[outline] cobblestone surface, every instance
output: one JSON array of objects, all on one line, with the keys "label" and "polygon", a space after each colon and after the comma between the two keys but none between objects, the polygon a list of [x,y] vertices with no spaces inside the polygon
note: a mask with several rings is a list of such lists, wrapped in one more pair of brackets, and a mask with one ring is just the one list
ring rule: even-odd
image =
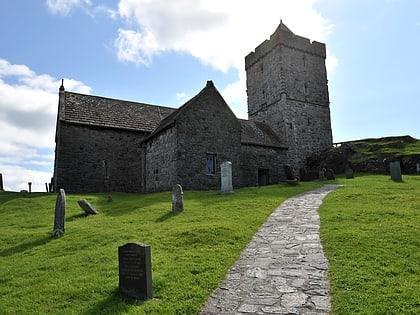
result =
[{"label": "cobblestone surface", "polygon": [[288,199],[277,208],[256,234],[235,265],[231,267],[226,278],[213,293],[199,315],[270,314],[328,314],[330,310],[329,287],[327,276],[328,262],[323,253],[322,247],[319,236],[319,222],[318,209],[324,197],[330,192],[339,187],[339,185],[326,185],[320,188],[304,193]]}]

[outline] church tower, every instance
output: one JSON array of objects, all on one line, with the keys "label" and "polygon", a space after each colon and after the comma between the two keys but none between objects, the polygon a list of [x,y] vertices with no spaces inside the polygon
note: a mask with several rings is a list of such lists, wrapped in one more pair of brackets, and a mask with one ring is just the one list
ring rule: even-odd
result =
[{"label": "church tower", "polygon": [[288,161],[297,170],[304,167],[307,158],[311,155],[332,147],[332,137],[329,102],[327,74],[325,65],[326,53],[325,45],[315,41],[311,43],[309,39],[296,35],[281,22],[270,38],[262,43],[244,59],[247,78],[248,112],[249,120],[264,122],[271,126],[281,138],[285,140],[288,146]]}]

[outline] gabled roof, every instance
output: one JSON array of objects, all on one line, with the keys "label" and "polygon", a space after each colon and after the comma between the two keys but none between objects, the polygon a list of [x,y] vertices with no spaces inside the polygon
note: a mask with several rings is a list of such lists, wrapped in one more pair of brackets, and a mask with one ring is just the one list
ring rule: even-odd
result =
[{"label": "gabled roof", "polygon": [[119,100],[108,98],[81,94],[67,91],[63,91],[65,94],[64,117],[60,117],[61,120],[72,123],[111,128],[124,129],[147,132],[152,132],[166,116],[176,111],[176,109],[167,107],[127,101]]},{"label": "gabled roof", "polygon": [[280,20],[280,24],[279,25],[275,31],[274,33],[278,32],[283,31],[287,32],[293,35],[296,35],[281,21],[283,20]]},{"label": "gabled roof", "polygon": [[247,120],[240,119],[242,129],[241,136],[241,143],[244,144],[262,146],[280,148],[287,149],[287,147],[283,141],[279,137],[268,125],[262,122],[251,121]]},{"label": "gabled roof", "polygon": [[[214,85],[212,81],[207,81],[206,85],[199,93],[184,104],[165,118],[162,121],[156,129],[152,133],[148,138],[148,139],[154,136],[169,127],[173,125],[177,118],[185,112],[188,108],[194,107],[197,102],[209,102],[210,104],[218,97],[225,102],[223,98]],[[227,104],[225,105],[229,108]]]}]

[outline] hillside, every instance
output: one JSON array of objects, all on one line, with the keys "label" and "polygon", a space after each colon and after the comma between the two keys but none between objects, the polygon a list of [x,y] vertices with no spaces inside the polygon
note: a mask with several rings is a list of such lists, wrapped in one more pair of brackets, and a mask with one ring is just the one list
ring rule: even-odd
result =
[{"label": "hillside", "polygon": [[319,156],[308,159],[308,164],[311,169],[318,169],[324,167],[331,168],[337,173],[344,173],[346,168],[351,168],[357,172],[370,172],[383,173],[387,172],[389,161],[398,160],[401,162],[402,172],[409,174],[417,173],[417,164],[420,163],[420,140],[407,136],[396,136],[394,137],[372,138],[352,141],[339,143],[333,148],[325,152]]}]

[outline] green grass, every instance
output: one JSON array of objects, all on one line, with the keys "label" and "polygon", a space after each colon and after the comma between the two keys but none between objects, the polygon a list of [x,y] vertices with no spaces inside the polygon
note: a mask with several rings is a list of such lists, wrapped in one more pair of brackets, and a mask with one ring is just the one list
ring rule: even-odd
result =
[{"label": "green grass", "polygon": [[370,176],[358,176],[353,180],[338,180],[346,186],[328,195],[320,209],[321,225],[321,237],[326,255],[330,263],[329,276],[332,294],[333,314],[420,314],[420,176],[404,176],[404,183],[398,183],[391,181],[388,176]]},{"label": "green grass", "polygon": [[[323,184],[319,182],[290,186],[279,185],[237,190],[233,195],[221,195],[213,191],[188,191],[184,193],[185,211],[178,215],[171,214],[171,193],[143,195],[113,193],[113,202],[108,204],[106,195],[67,195],[67,208],[66,232],[62,238],[51,239],[56,195],[40,194],[0,193],[0,314],[196,314],[219,283],[256,231],[278,205],[288,197]],[[322,243],[330,263],[329,276],[331,287],[333,309],[332,314],[420,314],[420,176],[403,176],[404,183],[391,182],[389,176],[371,175],[348,180],[340,178],[336,181],[345,185],[327,196],[320,209]],[[143,302],[136,302],[118,293],[118,247],[133,240],[151,245],[154,299]],[[77,204],[79,198],[85,198],[100,210],[98,216],[85,216]]]},{"label": "green grass", "polygon": [[[51,237],[54,219],[55,195],[34,193],[30,194],[0,192],[0,314],[195,314],[200,310],[211,293],[218,285],[256,231],[278,205],[287,198],[300,192],[320,186],[319,182],[290,186],[280,185],[241,189],[230,195],[222,195],[213,191],[184,191],[185,212],[174,216],[171,211],[171,194],[167,192],[145,195],[113,193],[113,202],[107,203],[107,195],[102,194],[84,195],[67,195],[66,234],[57,240]],[[152,255],[153,287],[154,299],[143,302],[136,302],[118,293],[118,247],[128,242],[141,242],[151,246]],[[85,198],[101,212],[95,216],[85,216],[77,204],[79,198]]]}]

